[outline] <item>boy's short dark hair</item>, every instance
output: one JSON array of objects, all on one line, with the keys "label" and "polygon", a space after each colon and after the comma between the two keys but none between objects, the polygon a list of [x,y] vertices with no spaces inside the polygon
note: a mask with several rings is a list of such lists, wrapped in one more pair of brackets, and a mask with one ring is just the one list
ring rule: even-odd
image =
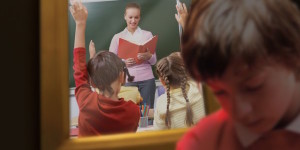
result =
[{"label": "boy's short dark hair", "polygon": [[88,61],[87,67],[88,73],[92,82],[100,91],[104,91],[107,90],[111,95],[115,93],[114,92],[110,85],[111,85],[111,83],[115,81],[124,70],[125,66],[121,59],[118,56],[111,52],[107,51],[99,51],[93,58]]},{"label": "boy's short dark hair", "polygon": [[183,36],[183,56],[186,66],[189,66],[188,70],[193,77],[199,80],[206,80],[209,78],[220,77],[224,72],[232,61],[238,59],[244,61],[248,66],[253,66],[258,59],[272,58],[288,67],[295,70],[295,72],[299,71],[300,65],[300,18],[299,11],[295,5],[289,0],[216,0],[206,9],[202,9],[198,10],[197,7],[200,7],[200,2],[195,3],[187,20]]}]

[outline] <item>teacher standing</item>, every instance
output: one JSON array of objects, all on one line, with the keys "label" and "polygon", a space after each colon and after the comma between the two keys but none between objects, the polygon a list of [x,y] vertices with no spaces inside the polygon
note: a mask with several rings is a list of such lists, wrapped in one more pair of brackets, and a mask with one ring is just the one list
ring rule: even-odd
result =
[{"label": "teacher standing", "polygon": [[[155,87],[156,89],[155,81],[151,65],[155,64],[157,60],[156,53],[152,54],[149,51],[144,53],[138,53],[138,59],[145,61],[140,64],[136,64],[133,58],[128,58],[130,59],[122,60],[125,62],[128,69],[131,75],[135,76],[134,81],[132,82],[127,82],[124,86],[134,86],[138,87],[140,93],[143,98],[144,102],[152,108],[154,107]],[[124,18],[127,24],[127,26],[124,30],[119,33],[115,34],[110,44],[109,51],[118,54],[119,38],[122,38],[137,44],[141,44],[153,37],[152,33],[148,31],[142,29],[138,26],[140,19],[140,11],[141,9],[139,5],[135,3],[127,3],[125,10]]]}]

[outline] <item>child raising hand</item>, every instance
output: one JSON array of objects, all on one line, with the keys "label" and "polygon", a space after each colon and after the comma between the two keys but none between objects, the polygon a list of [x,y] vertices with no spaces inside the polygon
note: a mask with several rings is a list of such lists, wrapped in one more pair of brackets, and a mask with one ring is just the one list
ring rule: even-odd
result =
[{"label": "child raising hand", "polygon": [[[123,83],[125,74],[124,71],[125,66],[121,59],[120,59],[113,53],[106,51],[99,52],[89,60],[88,64],[86,64],[85,34],[87,15],[88,17],[88,12],[85,6],[77,2],[73,2],[70,11],[76,24],[75,35],[73,68],[74,72],[75,86],[76,84],[75,94],[80,112],[79,113],[78,125],[79,129],[79,137],[95,135],[106,134],[129,132],[134,132],[137,130],[140,113],[139,107],[131,101],[126,101],[122,98],[118,98],[118,94]],[[92,91],[91,86],[95,88],[99,89],[99,93]]]},{"label": "child raising hand", "polygon": [[[129,101],[130,100],[137,104],[140,104],[143,100],[143,99],[140,94],[137,87],[133,86],[124,86],[122,85],[119,94],[118,92],[118,97],[120,98],[124,98],[125,101]],[[96,51],[94,42],[91,40],[89,45],[89,49],[90,59],[91,59],[96,55]],[[133,81],[134,77],[135,76],[131,76],[125,64],[126,63],[122,64],[126,67],[124,67],[124,72],[125,72],[127,76],[127,80],[130,82],[131,81]],[[97,87],[95,91],[99,93],[99,89]],[[125,77],[124,80],[126,80],[126,76],[123,77]]]}]

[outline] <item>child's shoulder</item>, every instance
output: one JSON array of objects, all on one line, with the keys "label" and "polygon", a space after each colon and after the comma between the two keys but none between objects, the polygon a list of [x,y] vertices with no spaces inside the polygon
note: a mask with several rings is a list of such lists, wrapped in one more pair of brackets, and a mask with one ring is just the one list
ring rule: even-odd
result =
[{"label": "child's shoulder", "polygon": [[164,93],[157,98],[157,103],[162,104],[167,103],[167,95],[168,94]]},{"label": "child's shoulder", "polygon": [[165,112],[166,111],[167,101],[167,97],[166,93],[165,93],[161,95],[154,101],[156,101],[155,104],[156,102],[155,107],[156,105],[156,110],[159,112]]},{"label": "child's shoulder", "polygon": [[197,85],[199,84],[193,80],[188,80],[188,82],[187,82],[189,86],[189,88],[193,90],[197,90],[198,92],[199,93],[203,93],[201,92],[202,90],[203,89],[198,89],[202,87]]},{"label": "child's shoulder", "polygon": [[222,109],[206,117],[201,120],[193,127],[181,138],[177,144],[177,149],[189,149],[193,150],[194,149],[198,149],[200,146],[204,149],[215,149],[217,144],[218,139],[222,134],[224,127],[227,123],[229,121],[227,116],[223,110]]},{"label": "child's shoulder", "polygon": [[207,134],[211,135],[213,133],[218,132],[218,130],[222,128],[222,126],[228,122],[229,121],[228,118],[227,114],[225,113],[223,109],[220,110],[210,115],[199,121],[193,130],[190,131],[193,132],[193,133],[199,135],[199,137],[203,135],[203,138],[206,138],[206,135],[203,134]]}]

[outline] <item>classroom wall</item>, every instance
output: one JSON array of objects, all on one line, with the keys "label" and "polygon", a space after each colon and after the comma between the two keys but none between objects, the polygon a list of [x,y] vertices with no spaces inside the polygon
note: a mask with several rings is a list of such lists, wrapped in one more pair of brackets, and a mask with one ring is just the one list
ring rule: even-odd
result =
[{"label": "classroom wall", "polygon": [[[137,2],[141,7],[141,19],[139,24],[140,28],[146,30],[151,31],[153,35],[158,35],[157,50],[157,59],[164,57],[175,51],[180,51],[180,46],[179,31],[178,24],[175,18],[176,8],[175,9],[176,0],[118,0],[114,1],[94,2],[84,3],[88,10],[88,14],[86,34],[86,49],[91,39],[95,44],[97,52],[100,50],[108,50],[112,37],[116,34],[125,29],[126,25],[124,18],[124,8],[128,2]],[[70,88],[75,86],[73,75],[73,68],[72,70],[73,60],[74,36],[75,32],[75,23],[69,11],[69,14],[69,82]],[[189,6],[191,0],[180,0]],[[89,56],[87,53],[86,59],[88,62]]]}]

